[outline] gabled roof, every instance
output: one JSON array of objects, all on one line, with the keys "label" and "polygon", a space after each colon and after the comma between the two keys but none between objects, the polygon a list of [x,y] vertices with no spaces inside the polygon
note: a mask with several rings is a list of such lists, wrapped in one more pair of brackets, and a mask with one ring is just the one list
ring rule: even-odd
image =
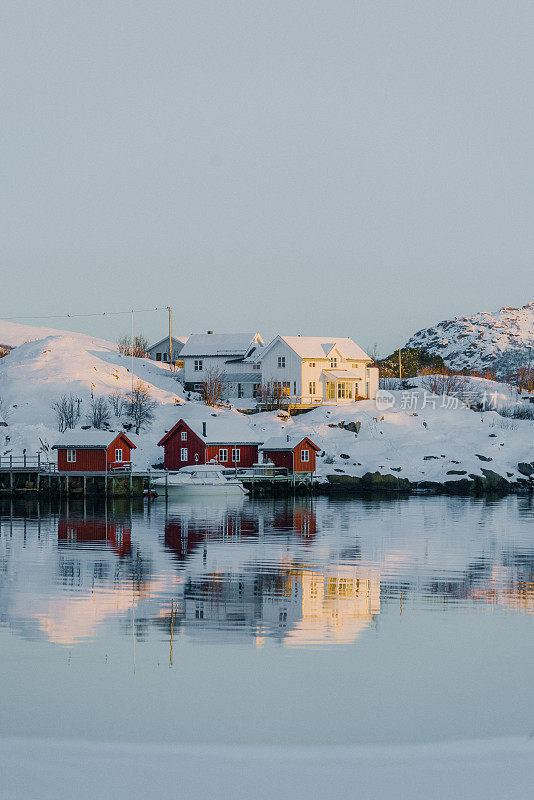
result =
[{"label": "gabled roof", "polygon": [[260,448],[261,450],[278,451],[291,451],[304,441],[308,443],[310,447],[318,452],[321,448],[316,445],[309,437],[298,434],[290,434],[285,436],[273,437],[267,440]]},{"label": "gabled roof", "polygon": [[123,438],[132,449],[136,449],[136,445],[131,442],[124,432],[106,431],[91,429],[89,430],[74,430],[64,433],[59,439],[57,443],[53,445],[52,449],[106,449],[111,445],[119,438]]},{"label": "gabled roof", "polygon": [[279,335],[262,350],[257,356],[257,360],[261,360],[274,344],[277,340],[283,340],[301,359],[326,359],[334,349],[339,351],[340,355],[347,359],[372,361],[371,357],[365,353],[361,347],[354,342],[351,338],[345,337],[315,337],[293,336],[283,336]]},{"label": "gabled roof", "polygon": [[[189,337],[187,336],[180,336],[176,337],[172,336],[173,345],[176,343],[183,347],[187,341]],[[167,336],[162,339],[151,345],[147,349],[148,351],[152,350],[160,345],[164,343],[168,343],[169,337]]]},{"label": "gabled roof", "polygon": [[231,358],[245,358],[253,347],[262,347],[264,343],[259,333],[239,333],[235,334],[194,334],[190,336],[180,353],[181,357],[220,356]]},{"label": "gabled roof", "polygon": [[[208,412],[204,418],[186,419],[180,419],[163,437],[157,444],[162,447],[168,439],[173,435],[181,423],[185,424],[201,441],[207,445],[255,444],[260,445],[262,440],[252,431],[246,421],[238,416],[234,419],[228,414],[213,417]],[[203,435],[203,422],[206,422],[206,436]]]},{"label": "gabled roof", "polygon": [[339,369],[341,370],[331,369],[324,369],[323,372],[326,377],[337,380],[356,380],[361,381],[362,377],[354,373],[357,371]]}]

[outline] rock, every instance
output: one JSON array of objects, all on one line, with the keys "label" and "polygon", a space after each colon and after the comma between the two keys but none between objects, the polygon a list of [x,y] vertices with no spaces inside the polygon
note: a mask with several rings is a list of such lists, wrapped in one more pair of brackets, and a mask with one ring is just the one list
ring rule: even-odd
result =
[{"label": "rock", "polygon": [[350,457],[350,456],[344,453],[341,453],[340,456],[340,458],[347,459],[351,458]]},{"label": "rock", "polygon": [[367,472],[361,478],[353,476],[343,475],[327,475],[327,479],[330,484],[348,489],[351,488],[364,491],[381,490],[409,490],[411,487],[410,481],[390,474],[383,475],[379,472],[371,473]]},{"label": "rock", "polygon": [[513,477],[513,473],[509,472],[505,473],[507,474],[507,477]]},{"label": "rock", "polygon": [[446,472],[446,475],[466,475],[467,473],[467,471],[463,470],[450,470]]},{"label": "rock", "polygon": [[344,429],[348,431],[352,432],[358,435],[359,432],[361,427],[361,422],[359,421],[353,422],[355,421],[351,421],[351,422],[344,424]]},{"label": "rock", "polygon": [[494,434],[489,434],[489,438],[496,438],[497,436],[497,434],[492,433]]},{"label": "rock", "polygon": [[334,471],[339,473],[343,473],[344,475],[345,471],[339,468],[334,468]]},{"label": "rock", "polygon": [[520,462],[517,467],[518,471],[523,475],[529,477],[534,474],[534,462],[529,463],[527,462]]},{"label": "rock", "polygon": [[476,457],[480,460],[484,462],[491,462],[493,459],[491,457],[487,457],[479,454],[475,454]]},{"label": "rock", "polygon": [[439,460],[439,458],[438,456],[428,455],[423,457],[423,460]]},{"label": "rock", "polygon": [[450,463],[453,464],[459,464],[460,462],[455,460],[451,460]]},{"label": "rock", "polygon": [[505,478],[491,470],[481,468],[481,470],[485,477],[481,481],[483,489],[490,490],[507,489],[509,486],[509,482]]},{"label": "rock", "polygon": [[397,472],[399,472],[403,469],[400,467],[391,467],[391,470]]},{"label": "rock", "polygon": [[335,428],[339,427],[339,426],[333,423],[328,423],[328,427],[331,428]]}]

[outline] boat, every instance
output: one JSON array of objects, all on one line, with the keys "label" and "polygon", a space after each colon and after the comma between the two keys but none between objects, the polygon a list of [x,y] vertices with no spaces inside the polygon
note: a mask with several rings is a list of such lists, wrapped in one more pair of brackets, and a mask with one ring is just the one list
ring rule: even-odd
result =
[{"label": "boat", "polygon": [[206,464],[202,465],[182,467],[178,472],[169,473],[165,476],[158,477],[152,481],[153,488],[164,494],[166,489],[169,497],[183,497],[195,495],[243,495],[248,494],[248,490],[243,486],[242,482],[233,476],[227,477],[225,468],[218,464]]}]

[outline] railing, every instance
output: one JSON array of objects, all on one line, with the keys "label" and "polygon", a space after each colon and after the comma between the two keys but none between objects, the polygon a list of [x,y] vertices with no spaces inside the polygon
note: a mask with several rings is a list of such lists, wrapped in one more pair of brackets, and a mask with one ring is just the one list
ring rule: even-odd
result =
[{"label": "railing", "polygon": [[25,470],[38,471],[50,473],[58,471],[55,463],[42,460],[41,454],[33,455],[24,454],[19,456],[15,455],[10,455],[0,456],[0,470],[8,471],[15,470]]},{"label": "railing", "polygon": [[130,461],[128,462],[123,462],[111,464],[109,467],[109,472],[114,473],[128,473],[132,471],[132,462]]}]

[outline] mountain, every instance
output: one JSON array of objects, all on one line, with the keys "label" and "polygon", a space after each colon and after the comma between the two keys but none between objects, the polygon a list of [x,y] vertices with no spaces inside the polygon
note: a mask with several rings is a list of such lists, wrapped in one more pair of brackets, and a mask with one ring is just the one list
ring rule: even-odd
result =
[{"label": "mountain", "polygon": [[421,330],[414,334],[407,343],[406,347],[421,348],[432,354],[441,356],[447,365],[456,369],[467,368],[481,370],[492,367],[496,362],[514,354],[521,355],[528,360],[528,348],[533,347],[532,358],[534,362],[534,301],[520,308],[504,307],[494,312],[480,312],[468,317],[463,316],[440,322],[436,326]]}]

